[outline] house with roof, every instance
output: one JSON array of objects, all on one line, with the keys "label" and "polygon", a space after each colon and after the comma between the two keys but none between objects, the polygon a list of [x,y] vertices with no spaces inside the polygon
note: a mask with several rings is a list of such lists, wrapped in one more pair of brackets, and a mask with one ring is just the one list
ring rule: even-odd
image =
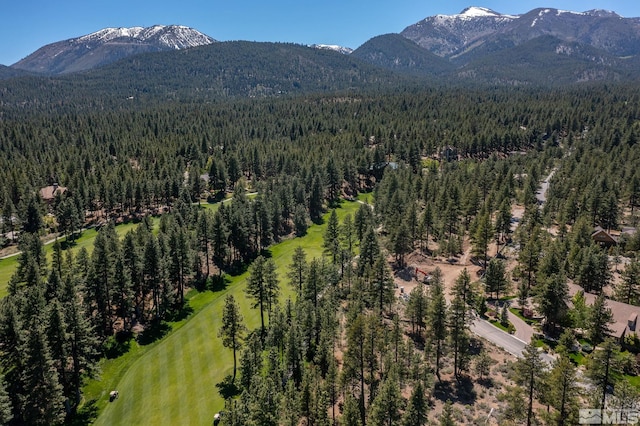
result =
[{"label": "house with roof", "polygon": [[[623,342],[624,338],[629,335],[635,334],[640,337],[640,325],[639,321],[640,315],[640,306],[632,305],[610,299],[606,299],[606,305],[612,312],[613,321],[609,326],[609,336],[616,338],[619,342]],[[585,302],[587,306],[593,305],[597,296],[590,293],[584,292]],[[571,298],[578,292],[584,290],[576,284],[569,284],[569,294]]]},{"label": "house with roof", "polygon": [[51,204],[57,195],[63,195],[67,191],[67,187],[59,186],[56,182],[52,185],[47,186],[39,189],[39,195],[43,201],[49,204]]},{"label": "house with roof", "polygon": [[592,240],[593,240],[600,245],[604,247],[609,247],[617,245],[618,241],[616,236],[613,235],[609,232],[603,229],[602,227],[598,226],[591,235]]}]

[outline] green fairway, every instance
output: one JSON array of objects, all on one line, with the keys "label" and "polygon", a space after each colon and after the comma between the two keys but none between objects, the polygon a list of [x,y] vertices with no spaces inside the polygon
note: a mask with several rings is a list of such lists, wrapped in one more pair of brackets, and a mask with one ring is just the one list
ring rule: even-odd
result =
[{"label": "green fairway", "polygon": [[[15,255],[1,260],[0,261],[0,298],[6,296],[8,284],[11,277],[15,272],[18,262],[19,255]],[[84,231],[82,233],[76,240],[71,248],[74,253],[77,253],[82,247],[86,248],[89,253],[91,253],[93,249],[93,242],[97,234],[96,230],[92,228]],[[124,236],[127,232],[137,226],[138,224],[132,222],[116,226],[116,231],[120,237]],[[47,260],[50,262],[52,258],[53,248],[53,244],[49,243],[45,245],[45,251],[47,256]],[[60,241],[64,241],[63,237]]]},{"label": "green fairway", "polygon": [[[214,414],[224,407],[215,385],[232,373],[232,351],[223,347],[217,333],[220,326],[224,297],[228,294],[233,294],[240,307],[245,323],[250,330],[259,326],[259,312],[250,308],[250,304],[243,294],[248,273],[233,278],[225,290],[215,293],[199,293],[190,303],[196,313],[186,321],[178,324],[170,335],[155,344],[145,348],[135,347],[134,353],[123,356],[130,359],[130,367],[125,371],[115,360],[103,366],[103,385],[96,405],[98,410],[107,405],[96,420],[95,425],[177,425],[210,425]],[[306,236],[282,242],[272,247],[271,251],[280,280],[283,300],[292,296],[293,292],[286,283],[285,272],[296,246],[304,247],[308,260],[322,255],[322,242],[325,225],[313,225]],[[340,219],[347,213],[354,214],[360,204],[353,202],[344,202],[338,212]],[[111,403],[106,402],[111,389],[118,389],[120,398]],[[91,386],[99,386],[101,382],[94,382]]]}]

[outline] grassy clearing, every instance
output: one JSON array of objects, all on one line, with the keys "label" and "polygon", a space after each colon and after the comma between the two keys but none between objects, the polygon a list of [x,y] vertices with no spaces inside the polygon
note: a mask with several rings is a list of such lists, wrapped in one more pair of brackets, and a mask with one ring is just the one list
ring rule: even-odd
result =
[{"label": "grassy clearing", "polygon": [[640,376],[638,376],[624,375],[624,378],[633,386],[639,389],[640,389]]},{"label": "grassy clearing", "polygon": [[522,311],[518,308],[509,308],[509,311],[524,321],[529,325],[535,325],[540,323],[540,320],[536,320],[529,318],[525,317],[522,313]]},{"label": "grassy clearing", "polygon": [[498,320],[490,319],[489,322],[496,327],[510,334],[514,333],[515,328],[511,323],[510,321],[508,324],[509,325],[505,327],[501,322],[502,321]]},{"label": "grassy clearing", "polygon": [[[19,255],[0,260],[0,298],[6,296],[9,280],[17,268]],[[81,248],[85,247],[90,254],[93,249],[93,244],[98,232],[94,229],[87,229],[74,241],[70,248],[75,255]],[[130,230],[136,227],[138,223],[132,222],[116,226],[116,232],[121,238]],[[53,248],[53,244],[45,244],[45,252],[49,263],[52,258]],[[65,241],[63,237],[60,241]]]},{"label": "grassy clearing", "polygon": [[[118,359],[103,363],[101,381],[91,383],[86,392],[87,399],[96,399],[95,407],[100,413],[95,425],[146,425],[177,424],[200,425],[210,424],[214,414],[223,408],[224,403],[217,391],[216,385],[232,372],[232,351],[223,347],[217,335],[225,296],[231,293],[236,298],[247,327],[251,329],[259,327],[259,312],[250,308],[250,302],[243,295],[248,272],[229,279],[225,289],[215,293],[207,292],[196,295],[188,301],[194,311],[193,315],[180,323],[172,324],[173,331],[164,339],[146,347],[135,346],[131,352]],[[281,283],[282,300],[292,296],[293,290],[286,284],[285,273],[295,248],[300,246],[306,251],[308,260],[322,255],[322,241],[325,225],[313,225],[304,237],[287,240],[272,247],[270,253],[276,264]],[[360,204],[344,202],[338,212],[339,219],[347,213],[354,214]],[[108,392],[117,388],[121,397],[112,403],[108,403]]]},{"label": "grassy clearing", "polygon": [[358,200],[367,204],[374,204],[374,197],[372,192],[367,192],[369,193],[358,193],[357,197],[357,201]]}]

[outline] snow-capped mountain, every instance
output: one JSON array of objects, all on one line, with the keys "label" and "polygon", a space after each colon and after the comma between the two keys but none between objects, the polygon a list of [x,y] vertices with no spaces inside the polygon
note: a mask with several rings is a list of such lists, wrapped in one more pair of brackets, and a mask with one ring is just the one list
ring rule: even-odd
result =
[{"label": "snow-capped mountain", "polygon": [[319,44],[313,44],[308,47],[324,50],[328,50],[335,51],[339,53],[348,55],[352,53],[353,49],[350,48],[337,45]]},{"label": "snow-capped mountain", "polygon": [[539,8],[521,15],[506,15],[483,7],[470,7],[455,15],[437,15],[429,17],[404,29],[400,34],[426,49],[442,57],[454,58],[463,56],[472,57],[480,51],[493,51],[516,46],[540,36],[553,36],[563,41],[578,42],[621,56],[640,53],[640,20],[636,18],[623,18],[614,12],[596,9],[583,12],[577,12],[548,8]]},{"label": "snow-capped mountain", "polygon": [[84,36],[54,43],[45,46],[13,65],[13,68],[48,74],[62,74],[86,70],[111,63],[128,56],[142,53],[184,49],[215,43],[214,39],[194,29],[185,26],[173,25],[157,25],[149,27],[113,28],[106,28]]},{"label": "snow-capped mountain", "polygon": [[422,47],[440,56],[445,57],[451,56],[466,46],[472,45],[475,41],[502,30],[519,17],[510,15],[503,15],[490,9],[479,7],[470,7],[463,10],[460,14],[452,15],[437,15],[429,17],[403,30],[400,34],[413,41]]}]

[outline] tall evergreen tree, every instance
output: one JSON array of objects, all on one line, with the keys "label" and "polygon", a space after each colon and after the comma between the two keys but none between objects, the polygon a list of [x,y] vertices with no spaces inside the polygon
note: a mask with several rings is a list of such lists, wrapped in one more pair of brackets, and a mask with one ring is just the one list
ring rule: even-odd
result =
[{"label": "tall evergreen tree", "polygon": [[640,305],[640,261],[637,259],[633,259],[626,265],[622,275],[622,279],[615,287],[615,295],[617,299],[627,304]]},{"label": "tall evergreen tree", "polygon": [[490,216],[488,212],[483,212],[478,217],[473,238],[474,245],[473,248],[473,253],[482,259],[484,268],[487,268],[488,263],[488,246],[494,234],[494,230],[491,221]]},{"label": "tall evergreen tree", "polygon": [[449,309],[448,315],[449,323],[449,332],[454,358],[454,375],[459,381],[461,372],[467,371],[469,362],[469,346],[470,340],[468,332],[467,313],[468,308],[460,294],[456,294]]},{"label": "tall evergreen tree", "polygon": [[301,246],[297,246],[292,256],[292,261],[289,266],[287,275],[289,279],[290,284],[297,292],[300,297],[302,295],[303,285],[305,278],[307,266],[306,258],[306,254],[304,250]]},{"label": "tall evergreen tree", "polygon": [[503,261],[493,258],[489,263],[485,273],[485,280],[488,292],[491,293],[495,293],[495,299],[498,300],[501,294],[507,293],[509,284],[506,275],[505,266]]},{"label": "tall evergreen tree", "polygon": [[427,424],[428,416],[428,405],[424,393],[424,389],[421,381],[418,381],[415,386],[414,386],[405,411],[403,415],[401,425],[404,426],[423,426]]},{"label": "tall evergreen tree", "polygon": [[268,307],[269,299],[269,291],[267,281],[269,279],[267,261],[263,256],[258,256],[251,265],[249,278],[247,281],[246,293],[254,302],[252,308],[260,308],[261,328],[261,335],[264,339],[266,329],[265,328],[264,314]]},{"label": "tall evergreen tree", "polygon": [[6,389],[6,384],[4,376],[0,376],[0,425],[8,425],[13,418],[12,404]]},{"label": "tall evergreen tree", "polygon": [[442,358],[446,347],[447,329],[447,308],[443,290],[443,284],[440,272],[434,274],[430,288],[429,305],[427,313],[429,332],[430,341],[431,345],[435,346],[435,373],[439,381],[441,381],[440,371]]},{"label": "tall evergreen tree", "polygon": [[578,396],[580,392],[576,368],[566,353],[558,356],[553,365],[550,373],[548,376],[548,385],[551,395],[549,395],[551,404],[557,411],[553,416],[554,423],[559,426],[575,424],[577,420]]},{"label": "tall evergreen tree", "polygon": [[595,300],[592,306],[588,309],[587,324],[588,335],[593,344],[597,345],[598,344],[605,340],[606,336],[612,331],[609,326],[613,321],[613,315],[611,310],[607,305],[607,300],[602,292]]},{"label": "tall evergreen tree", "polygon": [[554,332],[556,327],[561,324],[566,319],[568,311],[567,305],[568,299],[568,287],[564,275],[560,274],[554,274],[549,277],[542,277],[539,289],[535,298],[537,302],[540,313],[544,316],[545,320],[544,328],[549,332]]},{"label": "tall evergreen tree", "polygon": [[587,365],[586,374],[596,388],[598,401],[600,409],[605,410],[606,402],[607,387],[615,385],[617,376],[620,374],[620,367],[618,362],[619,350],[616,343],[611,338],[607,338],[600,346],[599,350],[596,350],[591,353],[587,361]]},{"label": "tall evergreen tree", "polygon": [[52,360],[44,331],[41,326],[33,326],[28,332],[23,350],[24,361],[20,379],[26,392],[20,395],[20,416],[25,424],[46,426],[60,424],[64,421],[65,414],[64,403],[64,394],[57,371]]},{"label": "tall evergreen tree", "polygon": [[525,346],[522,357],[517,360],[515,365],[516,381],[520,386],[523,386],[528,397],[526,424],[530,426],[534,420],[533,407],[534,396],[540,386],[539,374],[544,368],[543,362],[537,349],[532,341]]},{"label": "tall evergreen tree", "polygon": [[233,353],[233,370],[232,383],[235,383],[237,359],[237,352],[242,345],[246,328],[243,323],[243,319],[238,306],[234,299],[233,295],[228,295],[225,299],[225,304],[222,315],[222,324],[218,332],[218,336],[222,338],[223,346],[232,349]]},{"label": "tall evergreen tree", "polygon": [[340,231],[338,219],[336,209],[333,209],[330,215],[324,235],[323,240],[323,245],[325,252],[331,255],[332,263],[335,264],[339,261],[340,243],[339,239],[340,237]]}]

